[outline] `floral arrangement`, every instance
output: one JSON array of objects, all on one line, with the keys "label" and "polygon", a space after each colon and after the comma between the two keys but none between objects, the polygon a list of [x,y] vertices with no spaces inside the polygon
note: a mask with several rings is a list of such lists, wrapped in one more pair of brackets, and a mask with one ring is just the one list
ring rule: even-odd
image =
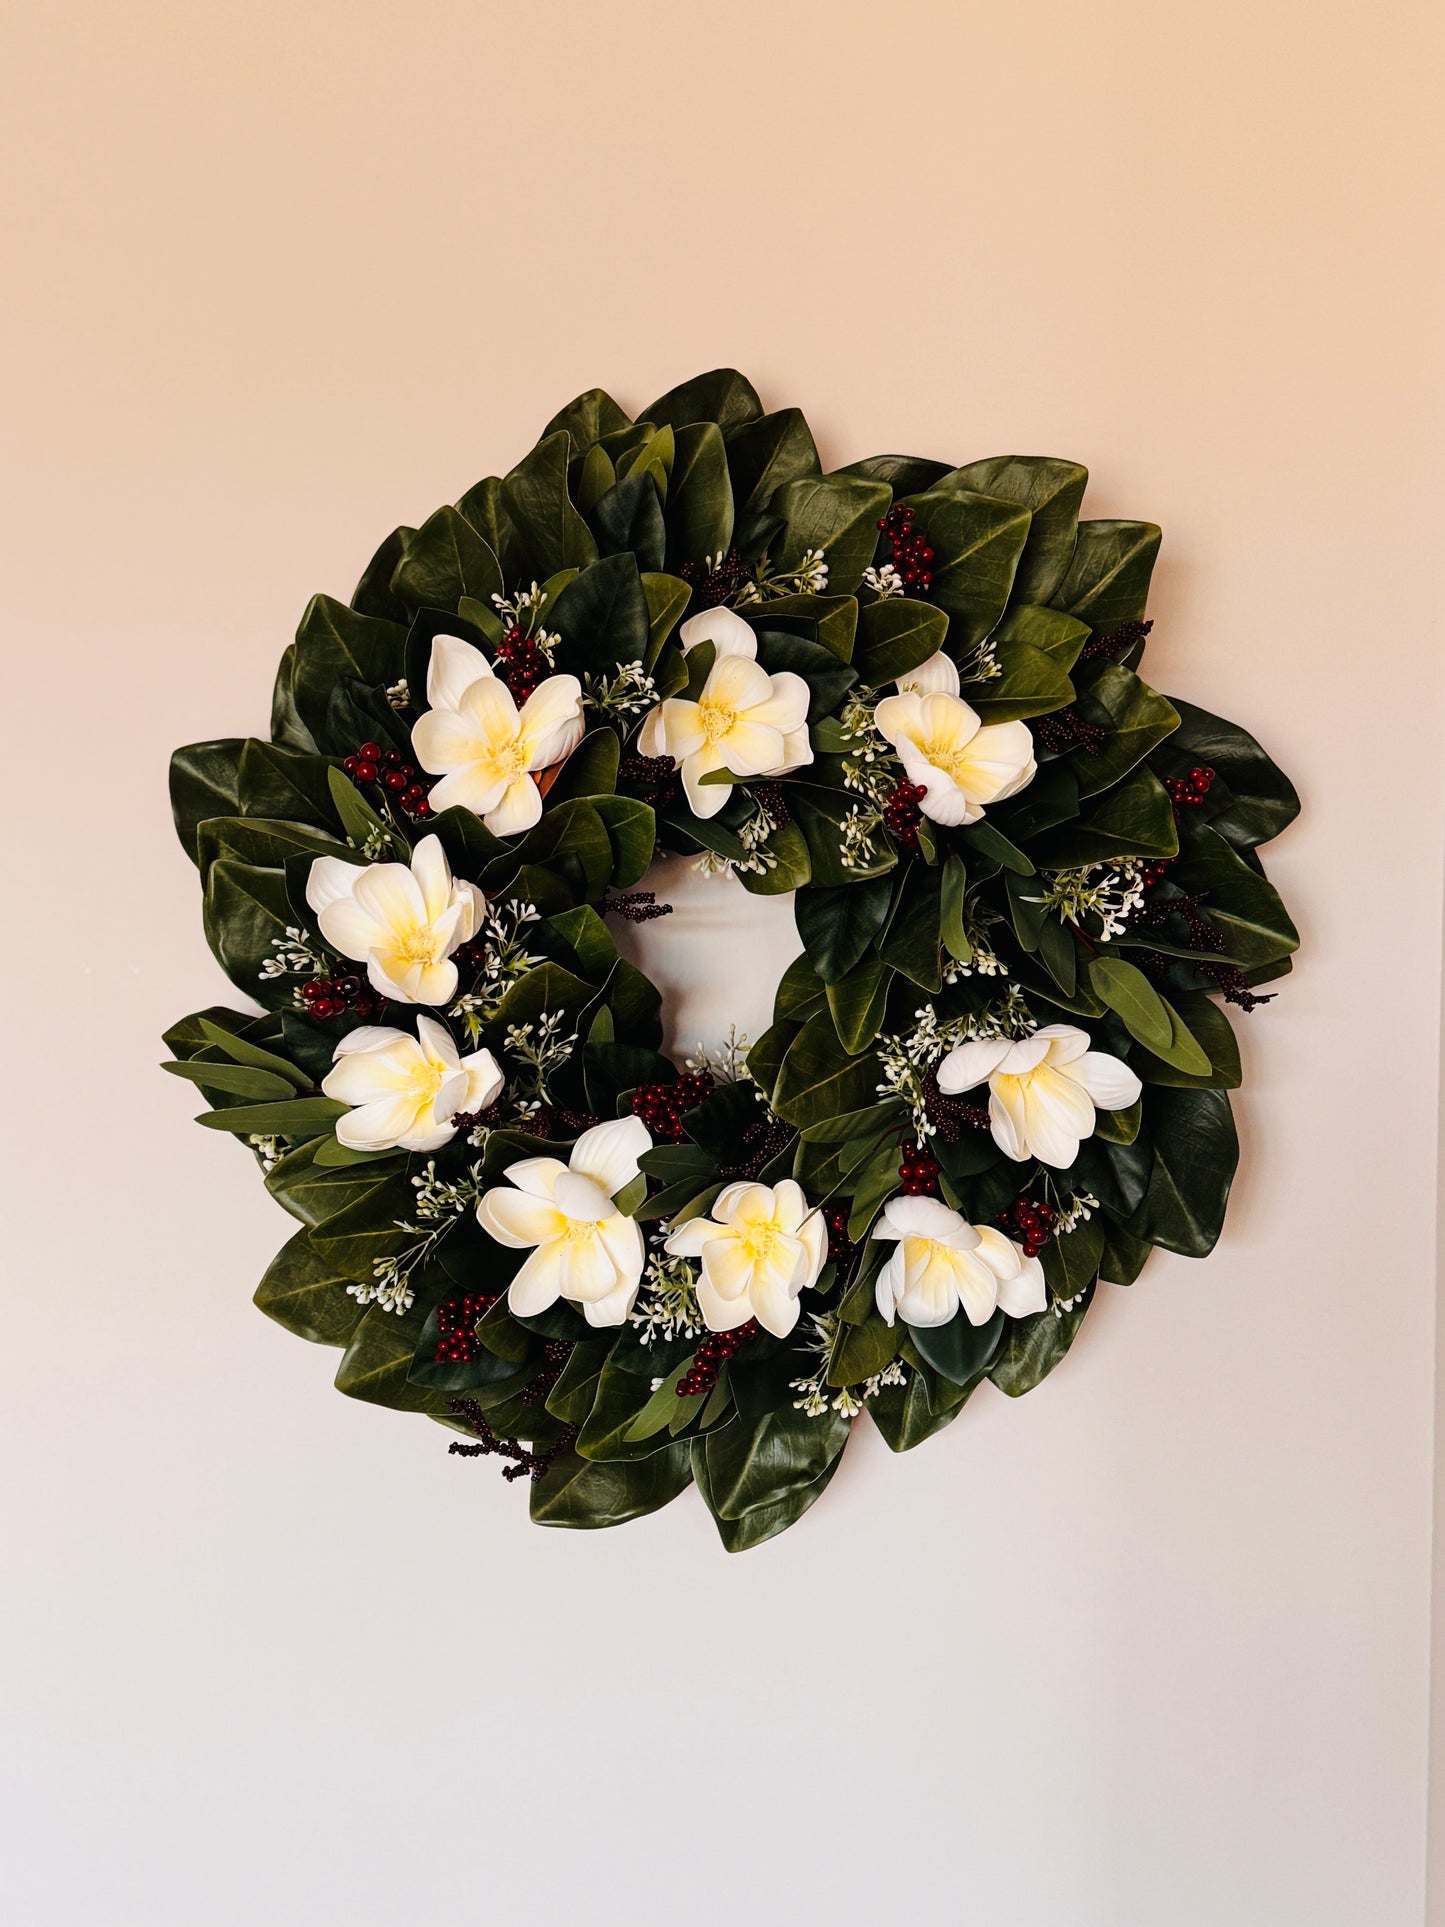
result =
[{"label": "floral arrangement", "polygon": [[[1203,1257],[1218,1239],[1238,1151],[1229,1098],[1241,1066],[1225,1004],[1248,1013],[1289,966],[1297,935],[1256,854],[1298,810],[1292,786],[1245,730],[1155,691],[1139,672],[1157,527],[1079,518],[1086,471],[1060,459],[871,457],[826,475],[798,410],[765,411],[746,379],[722,369],[665,394],[633,421],[600,390],[564,408],[519,465],[383,542],[348,604],[316,596],[280,663],[270,740],[207,741],[176,752],[171,781],[177,830],[200,871],[207,939],[250,1009],[206,1009],[168,1031],[169,1069],[208,1101],[201,1122],[246,1146],[297,1228],[260,1283],[256,1303],[294,1334],[342,1349],[338,1389],[451,1427],[453,1454],[498,1457],[542,1524],[603,1527],[653,1511],[695,1483],[730,1551],[755,1545],[795,1522],[825,1489],[861,1414],[900,1452],[944,1428],[985,1381],[1012,1397],[1036,1386],[1066,1353],[1102,1284],[1129,1286],[1153,1247]],[[800,946],[762,1038],[676,1064],[661,1054],[660,994],[616,949],[606,920],[667,914],[640,883],[660,846],[762,893],[793,893]]]}]

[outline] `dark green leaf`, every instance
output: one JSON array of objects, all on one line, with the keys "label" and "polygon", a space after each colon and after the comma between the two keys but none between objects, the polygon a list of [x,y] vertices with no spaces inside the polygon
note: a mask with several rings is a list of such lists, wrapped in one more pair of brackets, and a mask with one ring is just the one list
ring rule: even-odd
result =
[{"label": "dark green leaf", "polygon": [[981,1326],[973,1326],[960,1308],[946,1325],[935,1327],[905,1326],[920,1357],[942,1377],[959,1387],[969,1386],[989,1368],[1003,1340],[1006,1317],[998,1310]]},{"label": "dark green leaf", "polygon": [[739,1418],[707,1434],[702,1448],[710,1505],[721,1519],[738,1519],[753,1509],[780,1504],[794,1491],[817,1482],[844,1450],[849,1432],[849,1421],[834,1411],[813,1419],[789,1405],[754,1419]]},{"label": "dark green leaf", "polygon": [[1090,811],[1075,821],[1045,832],[1031,847],[1031,854],[1039,867],[1059,869],[1103,862],[1126,856],[1165,858],[1177,853],[1178,841],[1169,795],[1147,767],[1137,766],[1120,785],[1098,797]]},{"label": "dark green leaf", "polygon": [[1056,1313],[1052,1308],[1027,1319],[1010,1320],[1001,1353],[988,1374],[992,1382],[1010,1397],[1022,1396],[1041,1382],[1066,1355],[1094,1297],[1094,1286],[1086,1286],[1083,1298],[1067,1312]]},{"label": "dark green leaf", "polygon": [[1144,618],[1149,585],[1162,534],[1153,524],[1113,520],[1097,520],[1078,523],[1077,542],[1070,569],[1050,603],[1087,622],[1095,631],[1106,631],[1126,622]]},{"label": "dark green leaf", "polygon": [[746,556],[753,557],[768,525],[768,511],[774,495],[786,482],[819,473],[820,465],[812,435],[800,410],[792,408],[761,416],[724,432],[735,514],[734,541]]},{"label": "dark green leaf", "polygon": [[1125,1227],[1132,1236],[1187,1256],[1206,1257],[1219,1236],[1238,1155],[1238,1143],[1227,1094],[1220,1090],[1151,1088],[1146,1092],[1144,1138],[1152,1144],[1153,1160],[1145,1198]]},{"label": "dark green leaf", "polygon": [[878,522],[892,500],[889,486],[842,474],[825,476],[809,475],[783,484],[769,505],[784,525],[773,558],[776,568],[785,574],[800,567],[807,551],[822,551],[827,560],[829,593],[848,595],[857,589],[878,545]]},{"label": "dark green leaf", "polygon": [[838,982],[858,963],[886,923],[891,894],[891,879],[885,876],[829,888],[811,887],[799,890],[794,901],[795,920],[807,953],[807,960],[824,984]]},{"label": "dark green leaf", "polygon": [[1047,603],[1062,584],[1073,557],[1079,510],[1087,480],[1087,470],[1080,465],[1051,458],[1014,456],[985,459],[953,471],[943,483],[1028,508],[1032,519],[1013,583],[1012,598],[1019,603]]},{"label": "dark green leaf", "polygon": [[631,420],[614,399],[598,386],[583,393],[552,417],[543,430],[543,439],[564,431],[568,434],[573,452],[580,454],[589,449],[601,436],[624,430],[631,426]]},{"label": "dark green leaf", "polygon": [[533,574],[540,581],[567,567],[583,568],[597,559],[597,548],[589,528],[568,497],[569,437],[563,432],[545,437],[501,483],[501,498]]},{"label": "dark green leaf", "polygon": [[949,650],[957,659],[990,634],[1004,612],[1031,521],[1027,510],[971,491],[952,488],[945,483],[908,499],[934,551],[933,576],[930,598],[949,614]]},{"label": "dark green leaf", "polygon": [[733,501],[722,432],[715,422],[703,420],[676,430],[674,461],[665,514],[667,569],[674,573],[682,563],[702,563],[707,555],[723,555],[731,545],[733,526]]},{"label": "dark green leaf", "polygon": [[860,609],[854,657],[862,681],[873,688],[894,681],[921,665],[942,648],[949,627],[947,614],[927,603],[901,596],[868,603]]},{"label": "dark green leaf", "polygon": [[410,606],[454,610],[465,596],[489,605],[492,596],[503,592],[502,572],[497,557],[467,519],[456,509],[448,506],[437,510],[419,529],[408,535],[390,583],[392,595]]},{"label": "dark green leaf", "polygon": [[694,378],[669,391],[643,411],[641,419],[660,424],[670,424],[676,430],[695,422],[716,422],[725,432],[757,419],[762,413],[761,404],[752,384],[734,369],[720,368]]},{"label": "dark green leaf", "polygon": [[830,1015],[820,1014],[807,1020],[784,1056],[773,1096],[773,1108],[781,1117],[801,1128],[844,1111],[858,1109],[874,1098],[878,1071],[872,1058],[850,1056],[840,1044]]},{"label": "dark green leaf", "polygon": [[634,557],[628,552],[605,557],[570,580],[548,608],[548,625],[562,636],[566,649],[566,665],[580,676],[585,672],[613,672],[619,664],[644,660],[648,651],[650,622],[647,600]]}]

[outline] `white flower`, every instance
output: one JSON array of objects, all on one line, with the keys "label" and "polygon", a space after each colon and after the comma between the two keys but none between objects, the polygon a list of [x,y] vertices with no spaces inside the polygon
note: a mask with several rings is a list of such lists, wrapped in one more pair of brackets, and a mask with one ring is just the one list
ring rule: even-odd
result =
[{"label": "white flower", "polygon": [[912,692],[921,695],[944,693],[957,698],[961,687],[958,667],[950,656],[940,650],[896,680],[895,686],[900,693]]},{"label": "white flower", "polygon": [[528,1158],[508,1166],[506,1183],[487,1190],[476,1207],[480,1224],[496,1241],[513,1248],[535,1247],[514,1278],[507,1293],[510,1310],[522,1316],[540,1315],[561,1297],[580,1305],[589,1324],[595,1327],[623,1325],[637,1297],[645,1256],[642,1232],[636,1220],[619,1212],[612,1199],[639,1175],[638,1158],[652,1146],[651,1135],[639,1118],[631,1116],[592,1127],[577,1139],[568,1165],[549,1157]]},{"label": "white flower", "polygon": [[719,606],[691,617],[681,625],[678,631],[678,640],[685,654],[703,642],[713,642],[716,660],[731,655],[740,655],[754,661],[756,657],[756,635],[751,625],[727,607]]},{"label": "white flower", "polygon": [[1094,1133],[1096,1107],[1109,1110],[1127,1109],[1141,1096],[1141,1080],[1117,1056],[1090,1050],[1088,1034],[1078,1027],[1060,1024],[1045,1027],[1022,1039],[976,1038],[955,1047],[938,1066],[938,1084],[943,1092],[955,1095],[988,1080],[991,1133],[1002,1150],[1017,1162],[1032,1157],[1049,1166],[1062,1169],[1074,1163],[1082,1139]]},{"label": "white flower", "polygon": [[926,789],[919,806],[926,817],[946,825],[970,824],[983,817],[982,805],[999,801],[1022,790],[1036,774],[1032,735],[1021,721],[985,726],[971,706],[956,695],[941,690],[923,695],[911,690],[882,700],[875,709],[875,725],[894,746],[910,780]]},{"label": "white flower", "polygon": [[456,1113],[482,1111],[496,1100],[504,1080],[492,1053],[485,1049],[461,1058],[447,1027],[426,1016],[418,1016],[418,1037],[391,1027],[363,1026],[349,1033],[335,1045],[334,1065],[320,1086],[326,1095],[355,1107],[335,1123],[339,1142],[359,1150],[402,1149],[421,1152],[438,1150],[454,1136]]},{"label": "white flower", "polygon": [[[724,768],[741,777],[783,774],[813,761],[807,726],[809,687],[801,677],[787,670],[772,676],[740,649],[729,649],[713,662],[698,701],[669,697],[648,713],[639,736],[639,751],[646,756],[670,755],[679,766],[690,809],[700,818],[713,817],[727,804],[729,785],[702,785],[702,776]],[[731,611],[707,611],[707,619]]]},{"label": "white flower", "polygon": [[410,866],[395,862],[357,866],[335,857],[316,858],[310,870],[305,893],[325,941],[347,958],[366,964],[368,980],[379,993],[402,1003],[444,1004],[454,996],[459,978],[451,953],[477,933],[485,911],[485,897],[473,883],[454,879],[438,836],[430,834],[415,845]]},{"label": "white flower", "polygon": [[774,1187],[747,1181],[734,1182],[721,1192],[712,1207],[713,1217],[695,1217],[677,1228],[665,1243],[674,1255],[700,1257],[702,1268],[697,1284],[698,1303],[710,1331],[733,1330],[753,1317],[774,1336],[786,1336],[798,1321],[798,1293],[816,1280],[826,1262],[827,1236],[821,1213],[810,1208],[798,1183],[787,1178]]},{"label": "white flower", "polygon": [[1018,1245],[990,1226],[973,1226],[937,1198],[898,1195],[889,1202],[872,1230],[872,1238],[898,1241],[878,1277],[875,1295],[879,1312],[891,1326],[898,1314],[910,1325],[925,1328],[948,1324],[961,1304],[967,1319],[974,1327],[988,1323],[997,1308],[1016,1318],[1044,1311],[1048,1302],[1045,1278],[1038,1258],[1026,1256]]},{"label": "white flower", "polygon": [[458,805],[475,812],[496,835],[513,835],[531,828],[542,815],[542,798],[534,775],[564,760],[584,733],[581,684],[574,675],[552,675],[540,683],[519,709],[505,683],[496,677],[482,652],[459,638],[440,634],[433,639],[427,679],[428,708],[411,732],[414,750],[424,769],[443,778],[429,794],[434,810]]}]

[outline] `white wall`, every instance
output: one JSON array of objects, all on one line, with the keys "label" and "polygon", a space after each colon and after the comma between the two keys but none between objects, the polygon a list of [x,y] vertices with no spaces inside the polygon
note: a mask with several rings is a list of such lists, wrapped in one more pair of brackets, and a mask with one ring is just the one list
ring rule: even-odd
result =
[{"label": "white wall", "polygon": [[[1434,306],[1433,20],[1421,4],[1035,5],[470,6],[19,3],[4,27],[14,470],[7,483],[6,996],[7,1251],[0,1906],[24,1926],[375,1922],[434,1915],[511,1923],[954,1918],[1030,1927],[1416,1927],[1423,1916],[1433,1368],[1433,1230],[1441,909],[1438,426],[1424,361]],[[1158,1256],[1133,1291],[1108,1290],[1057,1378],[1017,1406],[987,1392],[938,1440],[896,1461],[864,1425],[824,1503],[782,1540],[730,1561],[692,1499],[612,1535],[541,1533],[487,1464],[449,1460],[440,1430],[333,1394],[333,1362],[254,1313],[249,1292],[287,1228],[236,1151],[190,1125],[186,1094],[154,1070],[163,1022],[222,993],[163,797],[172,745],[262,725],[274,660],[312,589],[346,593],[373,539],[517,455],[558,403],[598,379],[632,403],[723,359],[808,413],[831,460],[897,445],[965,457],[1021,448],[1088,460],[1092,509],[1164,523],[1150,666],[1161,685],[1256,728],[1301,786],[1305,817],[1266,857],[1303,930],[1301,968],[1243,1029],[1242,1172],[1222,1247],[1205,1266]],[[753,993],[745,947],[718,967]]]}]

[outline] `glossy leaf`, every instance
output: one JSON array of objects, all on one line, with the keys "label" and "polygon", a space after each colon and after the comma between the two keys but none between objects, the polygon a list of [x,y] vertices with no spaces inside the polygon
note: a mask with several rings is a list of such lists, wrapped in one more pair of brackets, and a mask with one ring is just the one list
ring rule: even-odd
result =
[{"label": "glossy leaf", "polygon": [[868,603],[860,609],[854,656],[861,681],[874,688],[896,680],[923,663],[943,647],[949,624],[946,614],[928,603],[901,596]]},{"label": "glossy leaf", "polygon": [[1150,580],[1161,541],[1161,531],[1154,524],[1112,520],[1097,520],[1078,523],[1077,543],[1070,567],[1051,604],[1090,624],[1095,631],[1106,631],[1128,621],[1144,618]]},{"label": "glossy leaf", "polygon": [[569,581],[548,606],[547,626],[562,636],[567,667],[579,677],[586,672],[614,673],[619,664],[645,660],[649,647],[650,619],[647,599],[634,557],[629,552],[604,557]]},{"label": "glossy leaf", "polygon": [[390,584],[392,595],[409,606],[454,610],[465,596],[489,605],[492,596],[503,592],[504,584],[498,558],[466,518],[455,508],[448,506],[438,509],[422,526],[407,537]]},{"label": "glossy leaf", "polygon": [[643,412],[642,419],[680,429],[691,423],[710,422],[718,424],[725,433],[757,419],[762,415],[761,403],[751,383],[734,369],[719,368],[685,382],[650,404]]},{"label": "glossy leaf", "polygon": [[878,539],[878,521],[887,509],[892,495],[887,485],[840,474],[808,476],[783,484],[770,504],[783,523],[773,562],[782,574],[798,568],[808,551],[822,551],[826,557],[830,594],[853,594],[872,560]]},{"label": "glossy leaf", "polygon": [[907,500],[917,516],[918,526],[934,548],[933,581],[928,597],[949,615],[949,651],[957,658],[985,638],[995,627],[1007,606],[1017,564],[1026,540],[1030,519],[1027,511],[972,491],[950,488],[946,482]]},{"label": "glossy leaf", "polygon": [[893,891],[890,877],[882,876],[830,888],[812,887],[798,891],[794,903],[795,920],[811,966],[823,984],[836,983],[852,970],[884,927]]},{"label": "glossy leaf", "polygon": [[945,478],[945,485],[971,490],[993,498],[1013,503],[1031,512],[1028,534],[1017,568],[1011,594],[1020,603],[1047,603],[1060,587],[1073,560],[1079,511],[1087,481],[1087,470],[1079,464],[1045,457],[1005,456],[978,461],[956,470]]},{"label": "glossy leaf", "polygon": [[351,1282],[317,1253],[304,1229],[294,1234],[273,1260],[253,1297],[258,1309],[291,1332],[311,1342],[331,1346],[347,1345],[364,1315],[364,1308],[347,1289]]},{"label": "glossy leaf", "polygon": [[674,458],[664,520],[666,528],[665,567],[675,574],[682,563],[703,563],[705,556],[724,554],[731,545],[733,526],[733,499],[722,432],[716,422],[706,421],[685,425],[676,431]]},{"label": "glossy leaf", "polygon": [[1094,1298],[1095,1287],[1089,1285],[1080,1302],[1067,1311],[1056,1314],[1052,1308],[1027,1319],[1011,1320],[999,1356],[988,1375],[997,1388],[1012,1398],[1021,1396],[1034,1388],[1064,1359]]},{"label": "glossy leaf", "polygon": [[810,1018],[796,1036],[783,1059],[772,1103],[779,1116],[801,1128],[844,1111],[858,1109],[875,1096],[876,1066],[870,1058],[850,1056],[839,1042],[831,1017],[825,1014]]},{"label": "glossy leaf", "polygon": [[815,1483],[840,1455],[847,1442],[850,1421],[833,1411],[815,1419],[788,1405],[753,1420],[739,1418],[706,1436],[702,1448],[711,1506],[721,1518],[737,1519],[754,1508],[779,1504],[792,1492]]},{"label": "glossy leaf", "polygon": [[501,483],[501,498],[533,576],[540,581],[567,567],[584,568],[597,559],[597,546],[584,520],[573,505],[568,494],[569,437],[563,432],[545,437]]}]

